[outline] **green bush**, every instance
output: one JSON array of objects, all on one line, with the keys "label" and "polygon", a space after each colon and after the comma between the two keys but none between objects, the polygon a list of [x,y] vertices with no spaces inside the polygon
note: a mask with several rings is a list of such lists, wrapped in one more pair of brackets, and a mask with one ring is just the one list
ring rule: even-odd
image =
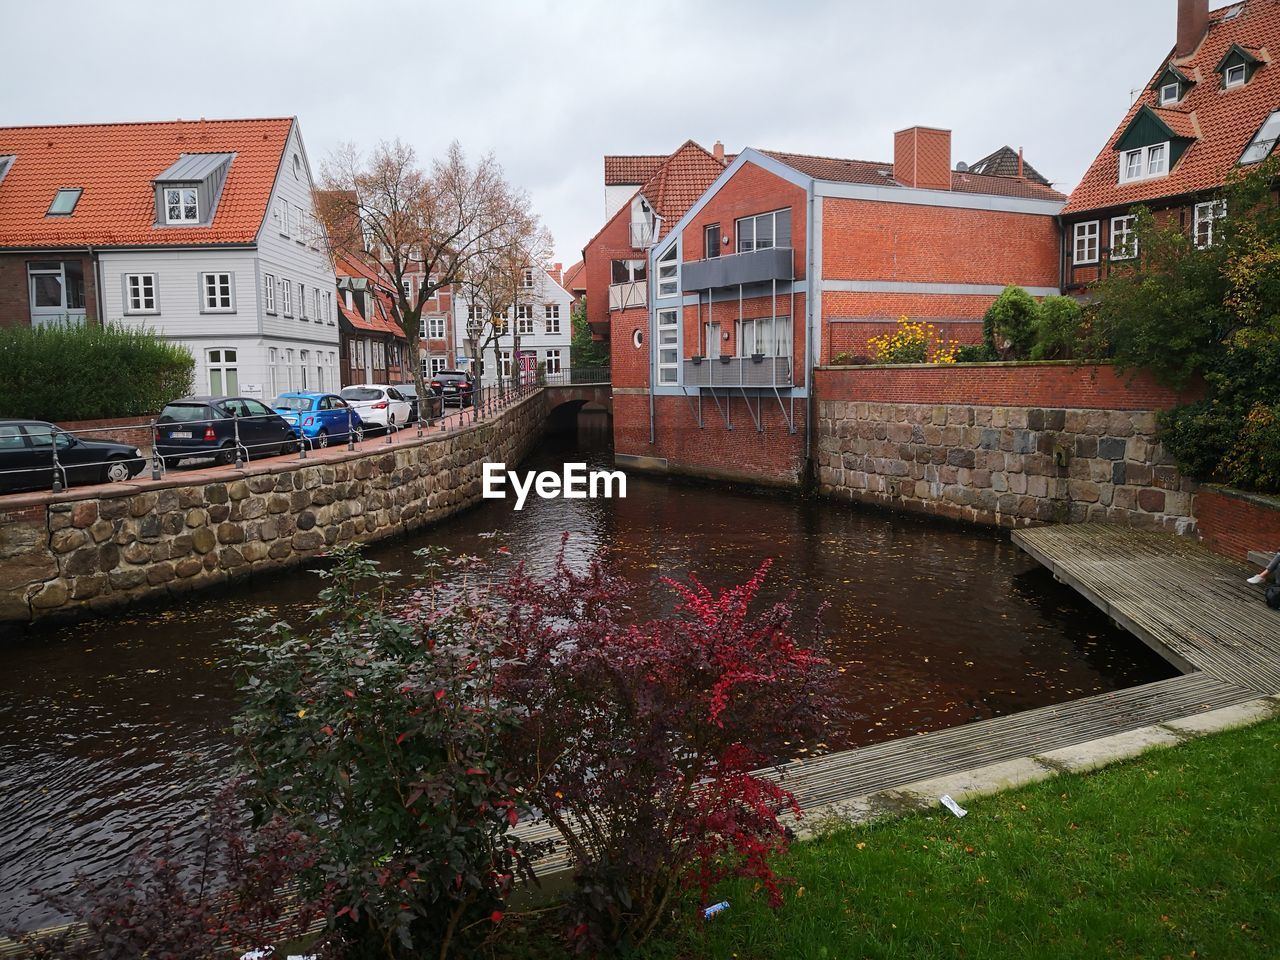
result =
[{"label": "green bush", "polygon": [[1083,312],[1078,302],[1071,297],[1061,296],[1051,296],[1045,298],[1039,305],[1034,324],[1034,340],[1030,352],[1030,360],[1067,360],[1085,356],[1087,352],[1083,332]]},{"label": "green bush", "polygon": [[158,413],[167,402],[191,391],[194,361],[189,351],[150,332],[109,325],[82,324],[0,329],[0,416],[57,421],[141,416]]},{"label": "green bush", "polygon": [[965,344],[958,347],[955,357],[957,363],[969,363],[990,362],[999,359],[985,342],[978,344]]},{"label": "green bush", "polygon": [[1036,301],[1026,290],[1014,285],[1006,287],[984,315],[984,341],[991,353],[1002,359],[1024,359],[1029,355],[1035,336],[1038,308]]}]

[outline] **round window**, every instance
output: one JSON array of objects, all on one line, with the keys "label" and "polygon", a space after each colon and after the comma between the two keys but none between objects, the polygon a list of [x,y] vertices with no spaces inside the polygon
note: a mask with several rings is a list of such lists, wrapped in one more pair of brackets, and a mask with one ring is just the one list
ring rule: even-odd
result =
[{"label": "round window", "polygon": [[295,178],[301,179],[301,164],[300,157],[296,153],[293,157],[293,167]]},{"label": "round window", "polygon": [[633,332],[633,344],[636,349],[641,349],[643,342],[643,333],[641,329],[637,328]]}]

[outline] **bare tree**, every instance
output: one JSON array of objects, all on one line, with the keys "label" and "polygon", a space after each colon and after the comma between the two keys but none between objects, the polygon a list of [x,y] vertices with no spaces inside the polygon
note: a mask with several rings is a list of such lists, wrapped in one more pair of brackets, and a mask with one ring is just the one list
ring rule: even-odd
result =
[{"label": "bare tree", "polygon": [[[382,278],[392,293],[394,319],[404,334],[419,396],[427,395],[421,360],[421,319],[425,307],[440,288],[458,284],[470,273],[493,260],[514,257],[514,251],[535,246],[535,239],[545,236],[527,196],[506,181],[502,169],[491,154],[470,165],[458,142],[452,143],[445,157],[422,169],[412,147],[398,141],[383,142],[366,158],[349,144],[335,151],[323,165],[316,207],[335,252],[359,259]],[[420,272],[423,281],[412,297],[405,289],[404,277]]]}]

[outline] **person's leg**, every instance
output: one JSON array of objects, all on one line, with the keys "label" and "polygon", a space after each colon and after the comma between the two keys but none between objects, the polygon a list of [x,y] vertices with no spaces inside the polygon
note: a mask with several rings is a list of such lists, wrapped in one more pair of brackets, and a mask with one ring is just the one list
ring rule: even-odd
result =
[{"label": "person's leg", "polygon": [[1270,579],[1274,582],[1280,582],[1280,576],[1277,576],[1277,571],[1280,570],[1280,552],[1277,552],[1261,574],[1248,578],[1247,582],[1251,584],[1260,584],[1265,582]]}]

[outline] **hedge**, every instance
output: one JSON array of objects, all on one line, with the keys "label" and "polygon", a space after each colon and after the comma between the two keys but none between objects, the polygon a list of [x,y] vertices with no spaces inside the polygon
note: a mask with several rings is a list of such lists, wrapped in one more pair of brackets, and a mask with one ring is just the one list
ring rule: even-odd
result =
[{"label": "hedge", "polygon": [[186,348],[166,340],[149,330],[127,329],[118,325],[60,324],[41,327],[0,328],[0,417],[29,418],[53,421],[117,418],[157,414],[168,401],[191,392],[195,360]]}]

